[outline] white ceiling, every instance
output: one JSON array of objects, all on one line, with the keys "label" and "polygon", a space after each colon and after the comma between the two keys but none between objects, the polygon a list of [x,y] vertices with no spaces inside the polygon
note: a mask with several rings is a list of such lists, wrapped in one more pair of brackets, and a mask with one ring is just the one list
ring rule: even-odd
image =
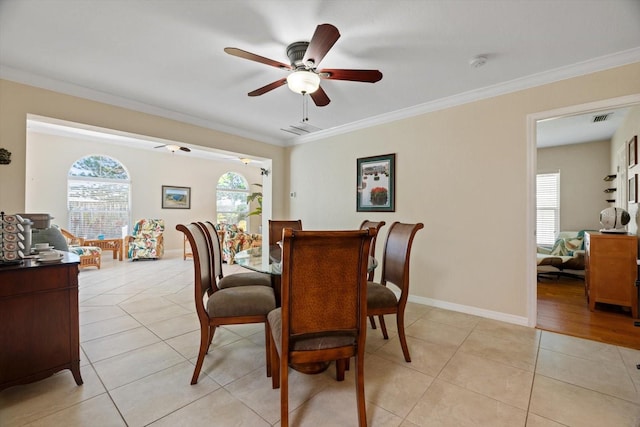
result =
[{"label": "white ceiling", "polygon": [[[420,113],[640,60],[640,1],[636,0],[378,0],[306,1],[266,0],[108,0],[0,0],[0,77],[164,116],[278,145],[287,145]],[[309,103],[309,124],[323,130],[301,137],[281,130],[302,120],[302,98],[283,86],[259,97],[248,97],[246,93],[286,76],[286,71],[225,54],[224,47],[236,47],[281,62],[288,62],[284,48],[292,42],[310,40],[317,24],[331,23],[339,29],[341,37],[322,61],[319,68],[379,69],[385,77],[375,84],[340,81],[321,82],[332,103],[322,108]],[[478,54],[488,58],[485,66],[473,69],[468,61]]]}]

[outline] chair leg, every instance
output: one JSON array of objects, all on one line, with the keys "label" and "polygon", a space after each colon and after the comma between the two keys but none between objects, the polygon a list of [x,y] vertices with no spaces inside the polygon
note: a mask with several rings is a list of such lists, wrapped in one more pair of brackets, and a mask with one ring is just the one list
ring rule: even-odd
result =
[{"label": "chair leg", "polygon": [[210,325],[209,328],[209,333],[208,344],[205,351],[207,354],[210,347],[217,327],[216,325]]},{"label": "chair leg", "polygon": [[404,322],[404,312],[396,312],[397,322],[397,327],[400,341],[404,357],[406,362],[409,363],[411,362],[408,346],[405,333]]},{"label": "chair leg", "polygon": [[212,337],[212,333],[210,331],[210,326],[201,325],[201,336],[199,352],[196,364],[193,375],[191,381],[191,385],[197,384],[198,378],[203,364],[204,358],[209,346],[210,340],[210,334]]},{"label": "chair leg", "polygon": [[280,358],[278,354],[274,339],[272,334],[270,334],[269,339],[270,343],[269,345],[271,369],[272,387],[274,389],[280,388]]},{"label": "chair leg", "polygon": [[372,329],[376,329],[376,325],[374,316],[369,316],[370,324]]},{"label": "chair leg", "polygon": [[271,341],[270,337],[271,337],[270,327],[268,321],[265,321],[265,341],[266,359],[265,357],[266,363],[266,373],[267,377],[272,377],[271,356]]},{"label": "chair leg", "polygon": [[279,366],[280,374],[280,390],[281,404],[280,402],[281,410],[281,427],[289,427],[288,412],[288,365],[286,357],[280,357],[280,362]]},{"label": "chair leg", "polygon": [[347,363],[349,359],[339,359],[337,360],[336,361],[336,377],[337,381],[344,381],[345,377],[345,372]]},{"label": "chair leg", "polygon": [[385,339],[389,339],[386,327],[386,326],[383,315],[380,315],[378,316],[379,320],[381,329],[383,334],[383,338]]},{"label": "chair leg", "polygon": [[367,427],[366,406],[364,384],[364,368],[363,370],[364,361],[358,356],[355,357],[356,371],[356,382],[355,380],[357,401],[358,419],[359,427]]}]

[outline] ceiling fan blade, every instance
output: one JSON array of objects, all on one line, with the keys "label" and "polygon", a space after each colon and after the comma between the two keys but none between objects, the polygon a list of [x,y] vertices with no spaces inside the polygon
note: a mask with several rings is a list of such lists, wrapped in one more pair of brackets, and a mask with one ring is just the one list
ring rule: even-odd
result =
[{"label": "ceiling fan blade", "polygon": [[310,95],[314,102],[316,106],[320,107],[328,105],[330,103],[330,99],[322,88],[323,87],[319,87],[316,91],[310,94]]},{"label": "ceiling fan blade", "polygon": [[191,149],[187,147],[181,146],[180,149],[181,150],[185,152],[191,152]]},{"label": "ceiling fan blade", "polygon": [[272,66],[277,68],[291,70],[292,68],[290,65],[277,61],[248,52],[237,48],[228,47],[223,49],[225,52],[231,55],[261,63]]},{"label": "ceiling fan blade", "polygon": [[[333,80],[343,80],[374,83],[382,79],[383,75],[379,70],[361,70],[339,69],[324,69],[317,71],[321,78]],[[328,73],[328,75],[324,75],[324,73]]]},{"label": "ceiling fan blade", "polygon": [[166,144],[158,146],[153,147],[155,148],[159,148],[166,147]]},{"label": "ceiling fan blade", "polygon": [[307,65],[307,61],[313,61],[315,67],[320,63],[326,54],[340,37],[340,33],[336,27],[330,24],[322,24],[317,26],[317,27],[308,46],[303,59],[303,63]]},{"label": "ceiling fan blade", "polygon": [[248,96],[259,96],[283,85],[286,84],[286,78],[282,78],[265,86],[248,93]]}]

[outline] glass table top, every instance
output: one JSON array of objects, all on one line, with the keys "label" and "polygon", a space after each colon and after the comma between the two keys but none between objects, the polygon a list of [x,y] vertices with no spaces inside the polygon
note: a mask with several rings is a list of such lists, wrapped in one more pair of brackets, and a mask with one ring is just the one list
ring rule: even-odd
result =
[{"label": "glass table top", "polygon": [[271,246],[268,253],[264,251],[261,247],[247,249],[236,253],[234,259],[237,264],[246,268],[254,271],[277,275],[281,275],[281,265],[280,260],[281,254],[281,250],[279,246]]},{"label": "glass table top", "polygon": [[[237,252],[234,258],[235,262],[241,266],[254,271],[276,275],[281,275],[281,248],[277,245],[269,246],[269,251],[267,252],[260,247],[252,248]],[[369,257],[368,271],[375,270],[378,264],[376,259],[372,257]]]}]

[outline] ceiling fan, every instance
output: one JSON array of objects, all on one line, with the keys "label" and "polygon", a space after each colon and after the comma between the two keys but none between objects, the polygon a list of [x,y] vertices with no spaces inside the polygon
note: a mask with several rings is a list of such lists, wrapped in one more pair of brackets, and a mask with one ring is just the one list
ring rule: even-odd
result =
[{"label": "ceiling fan", "polygon": [[181,146],[173,144],[166,144],[154,147],[155,148],[160,148],[164,147],[168,149],[169,151],[174,152],[180,150],[185,152],[189,152],[192,150],[191,149],[185,146]]},{"label": "ceiling fan", "polygon": [[302,95],[309,94],[317,107],[325,106],[330,103],[330,99],[320,85],[320,80],[342,80],[374,83],[382,79],[382,73],[378,70],[338,69],[317,69],[318,65],[340,36],[338,29],[330,24],[322,24],[317,26],[310,42],[295,42],[286,47],[286,53],[291,64],[287,64],[254,54],[237,48],[228,47],[223,50],[231,55],[261,63],[285,70],[291,71],[288,76],[248,93],[249,96],[259,96],[286,84],[293,91]]}]

